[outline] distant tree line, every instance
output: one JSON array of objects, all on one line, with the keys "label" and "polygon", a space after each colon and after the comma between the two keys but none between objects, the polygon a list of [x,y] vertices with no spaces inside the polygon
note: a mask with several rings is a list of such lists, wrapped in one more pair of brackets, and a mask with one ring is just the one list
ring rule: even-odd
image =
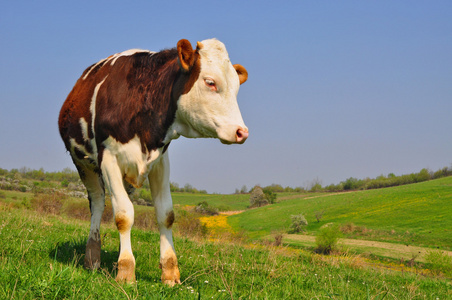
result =
[{"label": "distant tree line", "polygon": [[[374,189],[397,186],[421,182],[444,177],[452,176],[452,166],[450,167],[445,167],[434,172],[424,168],[420,172],[397,176],[393,173],[388,174],[387,176],[381,175],[373,179],[368,177],[364,179],[359,179],[351,177],[337,184],[333,184],[326,186],[322,186],[321,181],[317,178],[310,183],[309,187],[306,188],[300,187],[293,188],[288,186],[284,187],[279,184],[272,184],[268,186],[262,187],[263,191],[275,193],[290,192],[340,192],[352,190],[359,190]],[[245,184],[240,190],[236,189],[234,194],[246,194],[251,193],[254,187],[248,190]]]},{"label": "distant tree line", "polygon": [[207,194],[207,191],[205,190],[199,190],[195,188],[191,185],[187,183],[182,187],[178,187],[180,186],[176,183],[172,182],[170,184],[170,188],[171,192],[179,192],[192,193],[196,193]]},{"label": "distant tree line", "polygon": [[[391,172],[388,176],[381,175],[373,179],[369,178],[359,179],[351,177],[335,185],[322,186],[321,181],[317,178],[307,188],[299,187],[293,188],[289,186],[285,187],[279,184],[273,184],[261,188],[268,197],[270,202],[274,202],[272,193],[292,192],[296,193],[307,192],[339,192],[353,190],[358,190],[375,189],[416,183],[449,176],[452,176],[452,166],[450,167],[445,167],[434,172],[424,168],[420,172],[397,176]],[[71,183],[77,183],[80,179],[77,171],[66,168],[61,171],[51,172],[47,172],[42,168],[35,170],[25,167],[9,170],[0,168],[0,176],[18,180],[25,179],[44,182],[52,182],[50,181],[61,182],[62,187],[66,187]],[[197,193],[207,194],[207,190],[199,190],[188,183],[181,187],[176,183],[170,182],[170,188],[171,192]],[[245,185],[240,189],[235,190],[235,194],[250,194],[254,187],[249,190]],[[149,198],[149,195],[142,191],[142,198]],[[143,184],[143,188],[150,188],[147,181]]]},{"label": "distant tree line", "polygon": [[[291,192],[304,192],[307,190],[301,187],[296,187],[294,188],[289,186],[283,187],[282,185],[278,184],[271,184],[273,185],[266,186],[262,188],[265,191],[274,193]],[[245,184],[240,190],[238,189],[235,190],[235,194],[246,194],[251,193],[254,188],[255,187],[248,189]],[[261,185],[256,185],[259,186]]]},{"label": "distant tree line", "polygon": [[335,192],[353,190],[359,190],[376,189],[410,184],[422,182],[434,179],[438,179],[443,177],[452,176],[452,167],[445,167],[434,172],[424,168],[417,173],[414,173],[397,176],[395,174],[391,173],[386,176],[381,175],[373,179],[367,178],[363,179],[359,179],[351,177],[344,181],[343,181],[336,185],[332,184],[322,188],[322,191]]},{"label": "distant tree line", "polygon": [[[52,172],[48,172],[41,168],[39,170],[35,170],[25,167],[18,169],[14,168],[10,170],[0,168],[0,176],[2,177],[14,179],[19,180],[31,180],[45,182],[50,182],[52,181],[57,182],[61,182],[61,187],[67,187],[71,183],[75,183],[80,180],[78,172],[70,169],[71,168],[65,168],[61,171]],[[199,190],[191,185],[187,183],[183,187],[179,187],[178,183],[170,182],[170,188],[172,192],[199,193],[203,194],[207,194],[207,190]],[[140,197],[146,199],[150,197],[150,193],[143,192],[140,190]],[[143,189],[149,189],[149,184],[147,180],[143,185]]]},{"label": "distant tree line", "polygon": [[46,172],[42,167],[38,170],[34,170],[26,167],[23,167],[19,169],[12,169],[9,171],[5,169],[0,168],[0,176],[3,176],[13,178],[19,174],[22,179],[26,179],[42,181],[59,181],[76,182],[80,179],[77,171],[74,171],[69,168],[66,168],[61,171],[55,172]]}]

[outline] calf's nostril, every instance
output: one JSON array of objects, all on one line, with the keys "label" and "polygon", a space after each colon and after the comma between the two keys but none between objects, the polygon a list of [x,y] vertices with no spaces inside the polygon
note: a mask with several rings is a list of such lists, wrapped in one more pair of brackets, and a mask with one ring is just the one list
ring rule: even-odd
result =
[{"label": "calf's nostril", "polygon": [[244,130],[240,128],[236,132],[236,141],[237,143],[241,143],[245,142],[245,141],[248,137],[248,131]]}]

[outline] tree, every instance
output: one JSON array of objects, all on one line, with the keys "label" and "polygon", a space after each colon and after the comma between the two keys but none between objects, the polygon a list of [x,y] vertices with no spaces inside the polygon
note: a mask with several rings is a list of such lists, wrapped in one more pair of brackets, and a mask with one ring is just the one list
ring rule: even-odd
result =
[{"label": "tree", "polygon": [[308,225],[308,223],[306,219],[302,213],[301,213],[297,215],[291,215],[291,220],[292,222],[290,226],[290,232],[293,233],[297,233],[302,232],[305,230],[303,228]]},{"label": "tree", "polygon": [[263,191],[261,187],[259,186],[255,186],[252,191],[250,197],[250,208],[264,206],[269,204],[268,200],[267,200]]},{"label": "tree", "polygon": [[273,192],[271,188],[265,187],[263,190],[264,195],[268,202],[268,203],[273,204],[275,203],[277,195],[275,192]]},{"label": "tree", "polygon": [[245,194],[249,191],[248,190],[246,186],[247,185],[243,185],[240,191],[240,193]]},{"label": "tree", "polygon": [[322,226],[318,232],[316,238],[316,252],[323,254],[330,254],[337,246],[338,241],[341,236],[341,232],[338,226],[334,224],[330,224],[327,226]]}]

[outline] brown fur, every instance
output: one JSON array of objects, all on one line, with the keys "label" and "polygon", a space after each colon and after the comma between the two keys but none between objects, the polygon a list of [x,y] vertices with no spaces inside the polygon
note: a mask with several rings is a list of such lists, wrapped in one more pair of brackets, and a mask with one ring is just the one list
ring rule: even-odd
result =
[{"label": "brown fur", "polygon": [[192,48],[191,44],[188,40],[184,39],[181,39],[177,44],[177,48],[179,60],[181,66],[184,71],[187,72],[191,69],[195,61],[194,52]]},{"label": "brown fur", "polygon": [[[132,55],[119,57],[112,67],[109,61],[88,68],[77,82],[62,107],[59,118],[59,124],[60,134],[65,143],[67,149],[70,150],[70,139],[74,138],[77,144],[84,145],[88,153],[73,151],[72,155],[75,163],[84,159],[87,154],[91,153],[95,155],[89,141],[83,139],[82,132],[79,121],[83,117],[88,125],[88,135],[89,139],[95,138],[98,150],[97,159],[93,164],[98,167],[101,163],[103,151],[103,142],[110,136],[122,143],[126,143],[137,135],[141,141],[143,153],[165,146],[162,142],[175,117],[178,98],[183,94],[188,92],[199,77],[200,67],[200,58],[198,53],[192,49],[189,41],[181,42],[181,56],[177,49],[164,50],[154,54],[146,52],[139,52]],[[98,92],[96,102],[96,117],[93,131],[90,107],[91,101],[96,85],[105,80]],[[190,66],[188,71],[182,68],[179,59],[180,55]],[[82,77],[89,72],[87,79]]]},{"label": "brown fur", "polygon": [[166,221],[165,225],[167,229],[171,228],[173,224],[175,219],[175,215],[173,210],[171,210],[167,215]]},{"label": "brown fur", "polygon": [[162,283],[167,284],[173,287],[176,283],[180,283],[180,274],[176,257],[174,256],[170,256],[170,257],[166,259],[159,265],[160,269],[162,269],[162,275],[161,277]]},{"label": "brown fur", "polygon": [[131,259],[125,258],[127,259],[120,259],[118,262],[118,272],[116,277],[116,281],[119,282],[123,282],[132,283],[136,282],[135,273],[135,264],[133,260]]},{"label": "brown fur", "polygon": [[120,212],[121,213],[117,213],[115,217],[115,222],[117,226],[119,232],[122,233],[128,230],[132,227],[132,223],[129,219],[124,213]]},{"label": "brown fur", "polygon": [[248,73],[246,69],[241,65],[240,64],[236,64],[232,66],[236,69],[236,70],[239,77],[240,84],[242,84],[247,81],[248,77]]}]

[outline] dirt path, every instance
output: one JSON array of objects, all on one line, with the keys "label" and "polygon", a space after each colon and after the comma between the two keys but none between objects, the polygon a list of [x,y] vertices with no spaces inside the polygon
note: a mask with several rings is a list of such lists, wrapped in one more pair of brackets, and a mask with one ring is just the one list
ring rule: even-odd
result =
[{"label": "dirt path", "polygon": [[245,211],[243,210],[239,211],[226,211],[218,213],[221,215],[226,215],[228,216],[242,213],[243,212]]},{"label": "dirt path", "polygon": [[[373,241],[350,239],[339,239],[339,245],[347,246],[364,252],[398,259],[410,260],[414,258],[414,261],[425,262],[425,256],[427,252],[432,250],[431,248],[427,248],[407,245]],[[315,242],[315,236],[300,235],[292,234],[285,234],[283,238],[287,241],[295,241],[303,243],[311,247]],[[441,250],[445,252],[452,257],[452,251]]]},{"label": "dirt path", "polygon": [[312,199],[322,197],[326,197],[341,194],[345,194],[350,193],[352,192],[335,192],[337,193],[324,194],[320,194],[320,195],[304,197],[304,196],[308,196],[305,194],[297,195],[293,195],[282,197],[277,198],[278,202],[281,201],[286,200],[295,199],[299,198],[303,200],[308,199]]}]

